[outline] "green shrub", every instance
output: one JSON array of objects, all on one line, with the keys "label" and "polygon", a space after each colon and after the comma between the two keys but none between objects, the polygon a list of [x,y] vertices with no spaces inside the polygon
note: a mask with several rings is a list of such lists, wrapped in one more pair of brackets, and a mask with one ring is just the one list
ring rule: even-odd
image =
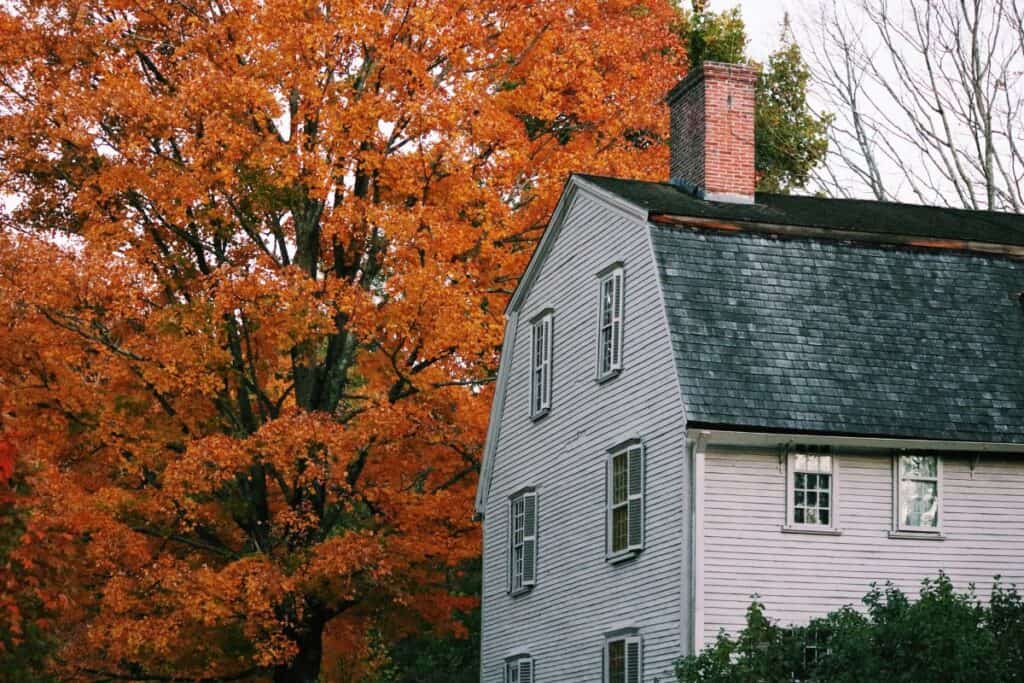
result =
[{"label": "green shrub", "polygon": [[978,601],[973,587],[966,593],[956,593],[949,577],[941,573],[938,578],[923,581],[918,600],[912,600],[891,584],[872,587],[863,600],[865,611],[846,606],[804,626],[782,627],[770,621],[757,597],[748,610],[746,628],[733,639],[723,633],[702,652],[676,661],[677,678],[684,683],[768,683],[800,681],[828,681],[832,683],[860,683],[864,681],[954,683],[1024,683],[1024,601],[1015,587],[1002,585],[997,577],[988,604]]}]

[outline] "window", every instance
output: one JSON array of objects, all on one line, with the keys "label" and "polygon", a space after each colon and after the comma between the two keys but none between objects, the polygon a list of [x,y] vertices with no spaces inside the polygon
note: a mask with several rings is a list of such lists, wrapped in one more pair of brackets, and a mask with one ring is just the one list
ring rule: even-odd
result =
[{"label": "window", "polygon": [[509,557],[509,592],[515,594],[524,591],[535,585],[537,548],[537,494],[532,491],[523,491],[513,496],[510,501],[509,536],[510,540]]},{"label": "window", "polygon": [[938,532],[940,527],[939,507],[941,492],[941,459],[936,455],[902,455],[897,457],[895,491],[895,505],[897,530],[909,531]]},{"label": "window", "polygon": [[623,270],[621,266],[617,266],[600,277],[600,285],[598,378],[602,379],[613,375],[622,369],[623,306]]},{"label": "window", "polygon": [[528,656],[522,655],[507,660],[505,666],[504,683],[533,683],[534,677],[534,668],[533,659]]},{"label": "window", "polygon": [[533,321],[531,339],[531,416],[537,418],[547,413],[550,409],[551,397],[552,325],[552,313],[548,311]]},{"label": "window", "polygon": [[833,529],[835,525],[835,463],[832,455],[825,452],[795,452],[788,456],[788,476],[787,524],[793,527],[813,529]]},{"label": "window", "polygon": [[634,443],[613,451],[608,463],[608,489],[607,493],[608,505],[608,552],[611,557],[631,555],[642,549],[644,537],[644,451],[642,443]]},{"label": "window", "polygon": [[641,638],[634,636],[609,639],[606,643],[604,683],[640,683],[642,679],[642,651]]}]

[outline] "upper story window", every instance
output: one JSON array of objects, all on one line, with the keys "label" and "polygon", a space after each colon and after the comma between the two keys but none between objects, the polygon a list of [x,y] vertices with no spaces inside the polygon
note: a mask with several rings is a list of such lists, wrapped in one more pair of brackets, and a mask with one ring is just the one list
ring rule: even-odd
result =
[{"label": "upper story window", "polygon": [[552,374],[551,372],[553,343],[552,334],[552,311],[546,311],[533,320],[531,328],[531,341],[530,414],[534,419],[546,414],[550,410]]},{"label": "upper story window", "polygon": [[537,542],[537,493],[531,490],[526,490],[512,496],[510,500],[509,531],[509,592],[513,594],[525,591],[535,584],[536,574]]},{"label": "upper story window", "polygon": [[627,557],[641,550],[644,543],[644,446],[640,443],[632,443],[611,452],[607,468],[608,534],[607,546],[609,558]]},{"label": "upper story window", "polygon": [[606,642],[604,682],[609,683],[640,683],[642,679],[642,642],[638,636],[610,637]]},{"label": "upper story window", "polygon": [[599,294],[600,301],[599,320],[598,378],[602,379],[613,375],[622,369],[622,349],[624,306],[623,285],[623,268],[618,265],[601,275]]},{"label": "upper story window", "polygon": [[797,452],[789,454],[787,478],[788,483],[787,524],[794,528],[817,529],[833,529],[835,525],[835,463],[832,454],[820,452]]},{"label": "upper story window", "polygon": [[904,531],[938,532],[940,528],[941,460],[937,455],[901,455],[896,458],[895,505],[897,530]]},{"label": "upper story window", "polygon": [[527,655],[519,655],[506,660],[504,682],[507,683],[533,683],[534,678],[533,674],[534,668],[533,659]]}]

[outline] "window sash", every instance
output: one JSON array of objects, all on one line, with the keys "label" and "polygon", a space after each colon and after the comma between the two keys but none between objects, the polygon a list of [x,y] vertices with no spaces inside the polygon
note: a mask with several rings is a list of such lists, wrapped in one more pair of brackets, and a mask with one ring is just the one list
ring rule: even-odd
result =
[{"label": "window sash", "polygon": [[642,679],[642,650],[640,636],[630,636],[610,639],[606,641],[604,656],[604,683],[639,683]]},{"label": "window sash", "polygon": [[504,674],[504,683],[533,683],[534,674],[533,659],[527,655],[522,655],[506,660]]},{"label": "window sash", "polygon": [[836,462],[833,455],[814,453],[791,453],[788,457],[787,488],[787,525],[798,528],[819,529],[834,529],[836,525]]},{"label": "window sash", "polygon": [[621,369],[622,363],[623,312],[624,306],[622,268],[617,268],[600,279],[598,371],[599,376],[605,376]]},{"label": "window sash", "polygon": [[643,548],[644,483],[643,479],[644,459],[644,448],[642,443],[634,443],[611,453],[607,467],[607,553],[612,556],[635,552]]},{"label": "window sash", "polygon": [[530,410],[531,416],[538,416],[550,409],[552,372],[551,371],[553,346],[552,331],[552,313],[544,314],[532,323],[531,331],[530,374]]},{"label": "window sash", "polygon": [[510,574],[510,587],[513,592],[524,588],[525,562],[525,498],[521,495],[512,499],[511,521]]},{"label": "window sash", "polygon": [[894,486],[896,525],[897,530],[938,533],[941,529],[942,463],[940,456],[901,455],[896,457]]}]

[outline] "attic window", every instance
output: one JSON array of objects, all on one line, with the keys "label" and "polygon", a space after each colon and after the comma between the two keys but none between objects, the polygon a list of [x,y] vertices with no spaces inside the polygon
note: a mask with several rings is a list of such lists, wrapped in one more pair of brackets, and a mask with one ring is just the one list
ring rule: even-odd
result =
[{"label": "attic window", "polygon": [[552,376],[551,371],[553,346],[552,331],[552,312],[549,309],[533,320],[531,330],[531,343],[530,356],[531,360],[530,381],[530,414],[533,419],[537,419],[547,414],[550,409]]},{"label": "attic window", "polygon": [[622,360],[623,320],[624,315],[623,270],[621,264],[617,264],[600,275],[599,300],[598,381],[610,378],[622,370]]}]

